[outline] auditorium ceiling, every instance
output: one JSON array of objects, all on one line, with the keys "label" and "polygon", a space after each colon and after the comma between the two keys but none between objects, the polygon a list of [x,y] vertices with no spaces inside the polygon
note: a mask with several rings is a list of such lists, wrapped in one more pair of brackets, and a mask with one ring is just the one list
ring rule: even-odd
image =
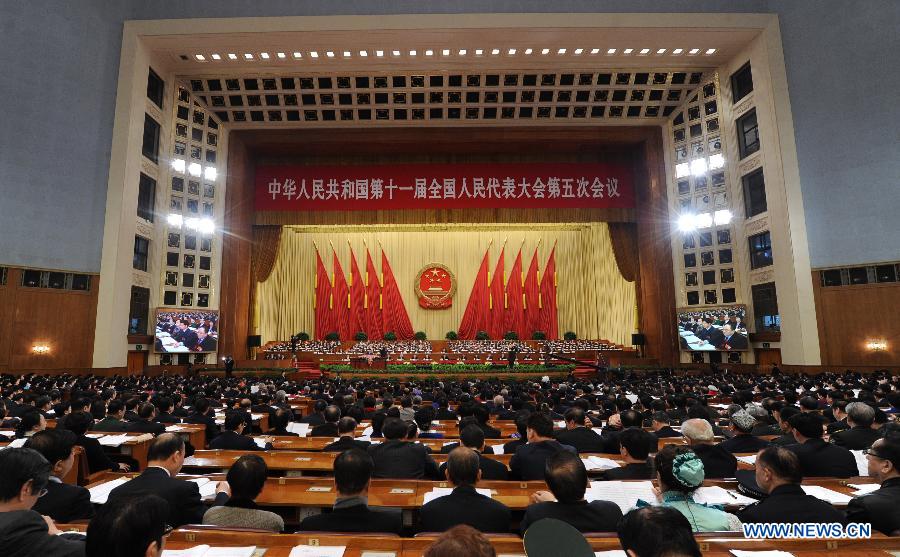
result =
[{"label": "auditorium ceiling", "polygon": [[285,127],[422,126],[608,124],[658,124],[695,95],[701,84],[714,77],[714,70],[744,46],[758,33],[752,29],[618,28],[547,28],[356,29],[321,31],[144,36],[145,43],[180,76],[184,86],[232,129]]}]

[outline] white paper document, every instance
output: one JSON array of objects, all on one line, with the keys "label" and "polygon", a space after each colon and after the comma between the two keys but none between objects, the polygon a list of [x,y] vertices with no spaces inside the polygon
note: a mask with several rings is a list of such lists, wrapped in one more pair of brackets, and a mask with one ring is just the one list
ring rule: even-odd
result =
[{"label": "white paper document", "polygon": [[266,440],[262,437],[254,437],[253,439],[256,445],[262,449],[266,450]]},{"label": "white paper document", "polygon": [[30,438],[24,437],[23,438],[15,439],[9,443],[8,447],[11,448],[22,448],[28,440]]},{"label": "white paper document", "polygon": [[761,551],[739,550],[733,549],[729,551],[736,557],[794,557],[792,553],[778,550],[765,550]]},{"label": "white paper document", "polygon": [[855,496],[864,495],[872,492],[877,490],[881,487],[880,484],[848,484],[849,487],[856,489]]},{"label": "white paper document", "polygon": [[504,454],[505,450],[504,448],[504,444],[498,444],[496,445],[491,445],[490,447],[492,451],[492,454],[499,455],[500,455]]},{"label": "white paper document", "polygon": [[256,549],[256,546],[238,547],[212,547],[208,545],[199,545],[192,548],[179,550],[164,550],[161,557],[252,557]]},{"label": "white paper document", "polygon": [[[424,495],[423,504],[426,504],[435,499],[451,494],[454,488],[440,488],[436,487]],[[492,493],[490,489],[480,488],[476,488],[476,491],[480,494],[491,498]]]},{"label": "white paper document", "polygon": [[165,428],[166,433],[167,432],[180,432],[185,430],[185,428],[181,426],[177,425],[170,425]]},{"label": "white paper document", "polygon": [[694,501],[698,503],[710,505],[749,505],[757,502],[756,500],[725,489],[719,486],[710,486],[697,489],[693,494]]},{"label": "white paper document", "polygon": [[747,456],[740,456],[736,457],[738,461],[743,462],[750,465],[755,465],[756,461],[757,455],[749,455]]},{"label": "white paper document", "polygon": [[825,501],[833,505],[846,505],[852,498],[852,497],[821,486],[805,485],[800,486],[806,494]]},{"label": "white paper document", "polygon": [[594,553],[595,557],[628,557],[627,554],[624,550],[608,550],[606,551],[598,551]]},{"label": "white paper document", "polygon": [[862,450],[851,450],[855,458],[858,470],[858,475],[862,477],[869,476],[868,471],[868,465],[866,456]]},{"label": "white paper document", "polygon": [[291,422],[287,424],[286,430],[293,433],[297,433],[301,437],[305,437],[309,434],[310,425],[306,423]]},{"label": "white paper document", "polygon": [[584,496],[589,502],[597,500],[606,500],[617,504],[624,514],[634,508],[639,499],[651,504],[656,504],[658,501],[651,481],[593,481]]},{"label": "white paper document", "polygon": [[213,481],[208,478],[196,478],[188,480],[189,481],[197,484],[200,492],[201,498],[205,498],[210,497],[215,495],[216,491],[216,486],[217,482]]},{"label": "white paper document", "polygon": [[289,557],[342,557],[346,546],[319,546],[299,545],[292,548]]},{"label": "white paper document", "polygon": [[129,437],[126,433],[121,435],[106,435],[98,440],[101,445],[106,446],[117,447],[128,441]]},{"label": "white paper document", "polygon": [[619,467],[619,464],[615,461],[611,459],[592,455],[586,458],[581,459],[585,466],[586,470],[590,471],[614,469]]},{"label": "white paper document", "polygon": [[374,432],[374,428],[370,426],[368,426],[363,430],[362,435],[363,436],[371,436]]},{"label": "white paper document", "polygon": [[103,483],[89,489],[91,502],[97,504],[104,504],[107,502],[109,495],[112,490],[128,481],[127,477],[118,479]]}]

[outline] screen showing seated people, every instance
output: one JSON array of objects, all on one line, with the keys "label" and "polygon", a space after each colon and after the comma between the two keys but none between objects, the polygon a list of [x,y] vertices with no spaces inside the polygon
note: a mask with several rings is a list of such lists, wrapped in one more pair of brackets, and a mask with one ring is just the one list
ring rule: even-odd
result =
[{"label": "screen showing seated people", "polygon": [[731,305],[729,306],[698,308],[683,308],[678,310],[678,322],[677,326],[682,350],[697,351],[722,351],[726,352],[748,350],[749,346],[748,331],[745,322],[746,305]]},{"label": "screen showing seated people", "polygon": [[218,311],[197,311],[162,309],[158,309],[156,314],[155,335],[155,352],[174,353],[205,353],[216,352],[218,337]]}]

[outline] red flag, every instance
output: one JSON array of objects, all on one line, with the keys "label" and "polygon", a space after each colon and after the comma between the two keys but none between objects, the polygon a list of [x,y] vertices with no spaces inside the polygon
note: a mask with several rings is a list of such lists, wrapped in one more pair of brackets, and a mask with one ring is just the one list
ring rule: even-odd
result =
[{"label": "red flag", "polygon": [[559,339],[557,305],[557,281],[555,265],[555,245],[548,259],[540,285],[541,327],[546,334],[548,339],[554,340]]},{"label": "red flag", "polygon": [[364,308],[365,286],[352,247],[350,247],[351,266],[350,283],[349,289],[350,295],[350,332],[352,336],[361,331],[366,332],[365,329],[366,322]]},{"label": "red flag", "polygon": [[329,304],[331,297],[331,283],[328,277],[327,271],[321,258],[320,253],[316,249],[317,267],[315,281],[315,324],[314,339],[323,340],[328,333],[334,331],[331,319],[332,310]]},{"label": "red flag", "polygon": [[539,303],[540,293],[538,253],[536,247],[525,278],[524,290],[525,298],[525,329],[527,336],[521,338],[525,339],[530,338],[535,331],[541,330],[541,323]]},{"label": "red flag", "polygon": [[366,332],[370,339],[383,339],[381,296],[382,289],[374,263],[367,247],[366,254],[366,261],[365,294],[363,305],[365,314]]},{"label": "red flag", "polygon": [[489,273],[489,246],[484,255],[475,279],[469,299],[458,330],[459,339],[473,340],[478,331],[487,329],[486,324],[490,316],[489,307],[488,277]]},{"label": "red flag", "polygon": [[383,277],[382,288],[384,328],[385,332],[394,331],[398,340],[413,340],[414,332],[397,284],[388,260],[384,252],[382,250],[382,269]]},{"label": "red flag", "polygon": [[332,284],[333,302],[332,316],[334,320],[332,324],[339,334],[341,341],[352,340],[350,308],[349,288],[339,260],[337,254],[333,252],[333,280]]},{"label": "red flag", "polygon": [[504,301],[505,297],[504,287],[505,283],[505,267],[504,263],[505,243],[495,267],[494,276],[490,279],[489,300],[489,315],[485,325],[487,331],[492,339],[501,339],[504,333],[505,307]]},{"label": "red flag", "polygon": [[525,337],[524,292],[524,277],[522,267],[521,249],[520,248],[515,260],[506,285],[506,307],[504,324],[505,328],[504,333],[508,331],[513,331],[517,333],[520,339]]}]

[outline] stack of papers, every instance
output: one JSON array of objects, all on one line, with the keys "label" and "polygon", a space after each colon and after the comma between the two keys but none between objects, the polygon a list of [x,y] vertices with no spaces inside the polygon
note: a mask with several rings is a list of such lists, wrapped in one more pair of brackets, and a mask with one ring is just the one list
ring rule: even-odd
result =
[{"label": "stack of papers", "polygon": [[851,501],[852,497],[821,486],[805,485],[800,486],[806,494],[825,501],[833,505],[845,505]]},{"label": "stack of papers", "polygon": [[737,459],[738,461],[746,463],[750,465],[755,465],[757,455],[751,455],[747,456],[738,456]]},{"label": "stack of papers", "polygon": [[710,505],[749,505],[757,502],[756,500],[733,492],[718,486],[711,486],[707,487],[701,487],[693,493],[694,502]]},{"label": "stack of papers", "polygon": [[89,489],[91,502],[97,504],[104,504],[107,502],[109,495],[112,490],[128,481],[128,478],[120,478],[118,479],[103,483]]},{"label": "stack of papers", "polygon": [[619,464],[615,461],[608,458],[593,456],[581,459],[585,466],[586,470],[590,471],[614,469],[619,467]]},{"label": "stack of papers", "polygon": [[623,550],[608,550],[606,551],[598,551],[594,553],[595,557],[628,557],[627,553]]},{"label": "stack of papers", "polygon": [[880,484],[848,484],[848,486],[853,488],[857,490],[854,494],[858,496],[867,494],[877,490],[881,487]]},{"label": "stack of papers", "polygon": [[104,437],[105,433],[87,433],[86,432],[85,437],[96,439],[100,439],[98,438]]},{"label": "stack of papers", "polygon": [[729,551],[736,557],[794,557],[792,553],[778,550],[773,550],[753,551],[733,549]]},{"label": "stack of papers", "polygon": [[118,435],[106,435],[100,438],[99,439],[99,443],[104,446],[117,447],[128,441],[129,437],[127,434],[122,434]]},{"label": "stack of papers", "polygon": [[370,426],[367,426],[362,433],[362,436],[367,436],[365,437],[371,436],[374,432],[374,428]]},{"label": "stack of papers", "polygon": [[291,549],[289,557],[342,557],[346,546],[320,546],[298,545]]},{"label": "stack of papers", "polygon": [[213,481],[208,478],[202,477],[204,478],[197,478],[188,480],[188,481],[196,483],[198,486],[201,498],[205,498],[214,496],[216,492],[216,488],[217,482]]},{"label": "stack of papers", "polygon": [[633,509],[639,499],[651,504],[656,504],[658,500],[651,481],[593,481],[584,496],[589,502],[600,500],[610,501],[618,505],[624,514]]},{"label": "stack of papers", "polygon": [[498,444],[494,445],[491,445],[490,448],[492,450],[492,454],[499,455],[501,455],[505,453],[504,446],[504,444]]},{"label": "stack of papers", "polygon": [[304,423],[295,422],[291,422],[286,426],[286,430],[293,433],[297,433],[301,437],[307,437],[310,429],[310,424]]},{"label": "stack of papers", "polygon": [[199,545],[192,548],[180,550],[164,550],[161,557],[251,557],[256,550],[256,546],[240,547],[212,547],[208,545]]},{"label": "stack of papers", "polygon": [[254,437],[253,439],[256,445],[262,449],[266,450],[266,440],[262,437]]},{"label": "stack of papers", "polygon": [[862,450],[851,450],[855,458],[858,470],[858,475],[862,477],[869,476],[868,471],[868,465],[866,456]]},{"label": "stack of papers", "polygon": [[[426,504],[435,499],[451,494],[454,488],[440,488],[436,487],[424,495],[423,504]],[[492,493],[490,489],[480,488],[476,488],[476,491],[480,494],[491,498]]]},{"label": "stack of papers", "polygon": [[170,425],[165,428],[166,433],[167,432],[180,432],[185,430],[185,428],[181,426],[177,425]]}]

